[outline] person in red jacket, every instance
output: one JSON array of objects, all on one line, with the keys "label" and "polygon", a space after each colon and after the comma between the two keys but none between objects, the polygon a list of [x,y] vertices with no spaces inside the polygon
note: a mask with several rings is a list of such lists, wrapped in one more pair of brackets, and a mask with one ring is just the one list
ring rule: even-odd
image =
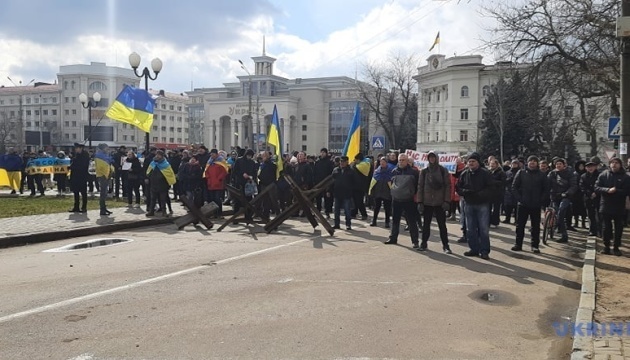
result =
[{"label": "person in red jacket", "polygon": [[225,193],[225,180],[228,175],[228,169],[229,165],[227,163],[218,153],[218,149],[212,149],[210,152],[210,156],[205,169],[205,175],[208,192],[207,193],[207,202],[214,202],[218,207],[218,211],[217,216],[222,216],[222,211],[223,197]]}]

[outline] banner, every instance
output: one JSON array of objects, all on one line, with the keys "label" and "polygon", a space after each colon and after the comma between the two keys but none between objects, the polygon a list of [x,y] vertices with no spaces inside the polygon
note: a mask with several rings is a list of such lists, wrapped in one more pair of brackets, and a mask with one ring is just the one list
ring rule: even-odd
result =
[{"label": "banner", "polygon": [[[439,164],[443,166],[451,173],[456,173],[456,160],[461,156],[457,153],[446,153],[444,154],[436,154],[438,157]],[[425,169],[428,165],[428,153],[420,152],[414,150],[408,149],[404,152],[414,164],[416,166],[420,169]]]},{"label": "banner", "polygon": [[26,171],[28,175],[39,174],[68,174],[70,166],[71,160],[69,159],[63,159],[55,158],[49,157],[51,158],[37,158],[29,160],[27,164]]}]

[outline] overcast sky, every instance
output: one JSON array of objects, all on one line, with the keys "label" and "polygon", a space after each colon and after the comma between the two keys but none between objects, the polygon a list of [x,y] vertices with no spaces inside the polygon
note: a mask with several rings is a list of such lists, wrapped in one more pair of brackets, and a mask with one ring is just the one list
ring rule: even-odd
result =
[{"label": "overcast sky", "polygon": [[[15,83],[35,81],[54,82],[60,65],[101,62],[114,66],[129,67],[128,56],[133,50],[142,56],[142,66],[150,66],[150,60],[159,56],[165,65],[157,81],[150,82],[150,87],[175,92],[190,91],[192,81],[195,87],[219,87],[225,82],[236,82],[236,76],[245,75],[237,60],[242,59],[253,73],[253,63],[249,57],[262,55],[262,35],[266,35],[266,54],[277,58],[274,71],[278,75],[288,77],[353,76],[362,63],[382,60],[395,53],[418,55],[423,66],[438,30],[441,35],[440,52],[448,56],[480,53],[481,39],[489,37],[485,30],[490,22],[478,14],[479,0],[352,0],[183,0],[178,2],[162,0],[99,0],[89,1],[61,0],[3,0],[0,16],[0,85],[11,86],[10,77]],[[487,65],[496,61],[491,54],[483,53]]]}]

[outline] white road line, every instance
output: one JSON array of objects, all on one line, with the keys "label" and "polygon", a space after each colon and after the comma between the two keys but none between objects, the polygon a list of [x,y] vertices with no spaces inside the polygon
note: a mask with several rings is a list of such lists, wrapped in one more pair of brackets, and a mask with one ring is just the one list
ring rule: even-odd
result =
[{"label": "white road line", "polygon": [[[120,292],[148,284],[154,283],[206,269],[211,265],[202,265],[152,278],[147,279],[125,285],[78,297],[16,313],[2,317],[0,317],[0,323],[6,322],[31,315],[67,306],[111,294]],[[236,256],[213,262],[212,265],[220,265],[265,253],[304,242],[312,240],[308,238],[289,243]]]}]

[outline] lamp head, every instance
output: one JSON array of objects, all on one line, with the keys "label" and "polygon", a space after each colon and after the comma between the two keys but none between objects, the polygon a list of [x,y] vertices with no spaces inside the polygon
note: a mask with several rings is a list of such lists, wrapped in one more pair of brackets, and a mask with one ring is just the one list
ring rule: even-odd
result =
[{"label": "lamp head", "polygon": [[135,52],[133,52],[133,53],[129,55],[129,62],[131,66],[133,69],[137,69],[139,66],[141,61],[141,57]]},{"label": "lamp head", "polygon": [[101,94],[99,92],[95,92],[93,95],[93,98],[96,103],[100,102],[101,98]]},{"label": "lamp head", "polygon": [[85,105],[87,103],[88,99],[86,94],[85,93],[81,93],[79,96],[79,100],[81,104]]},{"label": "lamp head", "polygon": [[151,66],[154,72],[157,74],[162,70],[163,63],[162,62],[159,58],[156,58],[151,61]]}]

